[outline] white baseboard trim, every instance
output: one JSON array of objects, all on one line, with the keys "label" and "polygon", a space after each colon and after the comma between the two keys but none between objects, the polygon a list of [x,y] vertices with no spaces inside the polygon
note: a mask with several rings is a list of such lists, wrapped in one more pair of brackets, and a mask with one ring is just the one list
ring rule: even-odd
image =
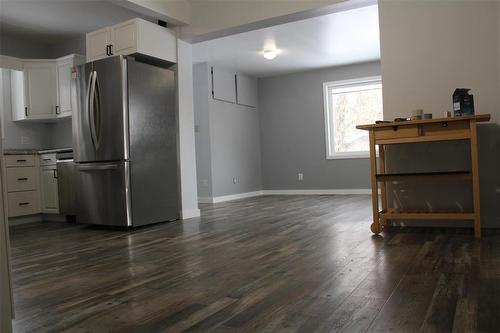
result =
[{"label": "white baseboard trim", "polygon": [[262,191],[264,195],[358,195],[371,194],[371,189],[318,189],[304,190],[298,189],[296,190],[266,190]]},{"label": "white baseboard trim", "polygon": [[200,217],[200,209],[190,209],[186,210],[182,210],[180,216],[181,214],[181,219],[184,219],[182,220],[198,217]]},{"label": "white baseboard trim", "polygon": [[246,198],[254,197],[263,195],[263,191],[254,191],[252,192],[239,193],[237,194],[229,195],[214,197],[199,197],[199,203],[211,203],[211,204],[224,202],[241,199]]},{"label": "white baseboard trim", "polygon": [[207,204],[213,203],[213,198],[211,197],[198,197],[198,203]]},{"label": "white baseboard trim", "polygon": [[324,189],[304,190],[265,190],[241,193],[232,195],[221,196],[217,197],[198,197],[198,203],[211,204],[218,203],[247,198],[266,195],[360,195],[371,194],[371,189]]}]

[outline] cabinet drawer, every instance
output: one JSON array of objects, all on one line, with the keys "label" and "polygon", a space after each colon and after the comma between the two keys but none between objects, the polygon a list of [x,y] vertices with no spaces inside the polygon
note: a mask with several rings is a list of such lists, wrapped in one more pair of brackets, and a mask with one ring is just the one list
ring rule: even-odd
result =
[{"label": "cabinet drawer", "polygon": [[422,128],[423,135],[428,136],[437,136],[458,135],[466,136],[470,135],[470,126],[468,121],[457,121],[449,122],[443,121],[442,123],[438,123],[424,124]]},{"label": "cabinet drawer", "polygon": [[15,167],[30,166],[34,166],[35,164],[35,156],[33,155],[6,155],[4,156],[5,166],[8,167]]},{"label": "cabinet drawer", "polygon": [[8,193],[8,216],[13,217],[26,215],[30,215],[40,213],[40,206],[39,191],[26,191],[24,192],[18,192]]},{"label": "cabinet drawer", "polygon": [[374,129],[375,138],[376,140],[385,139],[391,139],[404,138],[415,137],[419,135],[419,129],[417,125],[413,126],[396,126],[378,129]]},{"label": "cabinet drawer", "polygon": [[44,154],[40,155],[40,164],[41,166],[54,165],[56,164],[56,154],[54,153],[50,153],[48,154]]},{"label": "cabinet drawer", "polygon": [[34,190],[38,189],[37,182],[38,184],[36,174],[37,168],[33,167],[23,167],[18,168],[6,168],[7,188],[7,192],[24,191]]}]

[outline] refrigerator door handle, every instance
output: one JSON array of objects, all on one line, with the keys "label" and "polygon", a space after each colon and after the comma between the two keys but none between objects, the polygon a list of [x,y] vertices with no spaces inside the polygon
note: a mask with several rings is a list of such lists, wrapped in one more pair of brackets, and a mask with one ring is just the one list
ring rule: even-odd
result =
[{"label": "refrigerator door handle", "polygon": [[95,93],[97,73],[98,72],[94,71],[93,70],[91,78],[92,77],[90,90],[90,94],[89,105],[90,105],[89,112],[89,116],[90,132],[93,145],[95,150],[97,150],[97,143],[98,145],[97,138],[96,130],[95,117],[95,105],[96,107]]},{"label": "refrigerator door handle", "polygon": [[81,171],[97,171],[114,170],[119,168],[119,165],[115,164],[105,164],[103,165],[79,165],[78,168]]},{"label": "refrigerator door handle", "polygon": [[96,144],[96,149],[100,146],[101,138],[101,98],[99,81],[97,72],[95,72],[94,77],[94,84],[95,88],[94,89],[94,99],[95,103],[94,116],[94,125]]},{"label": "refrigerator door handle", "polygon": [[[89,125],[91,122],[91,108],[93,108],[92,98],[92,94],[91,90],[94,73],[95,72],[91,71],[89,77],[86,92],[86,103],[85,107],[89,122]],[[92,134],[91,132],[91,136],[92,138]]]}]

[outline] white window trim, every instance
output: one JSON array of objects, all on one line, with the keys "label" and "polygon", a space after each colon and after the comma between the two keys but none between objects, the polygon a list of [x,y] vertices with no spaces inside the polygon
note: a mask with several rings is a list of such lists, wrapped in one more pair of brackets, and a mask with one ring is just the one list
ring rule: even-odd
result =
[{"label": "white window trim", "polygon": [[381,76],[369,76],[371,77],[366,77],[354,79],[336,81],[324,82],[323,85],[324,107],[325,133],[326,160],[335,159],[348,159],[365,158],[369,158],[369,151],[336,152],[332,148],[330,145],[331,142],[330,137],[335,133],[331,133],[329,123],[330,125],[330,119],[329,108],[330,100],[328,92],[330,88],[339,87],[347,87],[367,83],[371,83],[375,84],[382,83],[382,79]]}]

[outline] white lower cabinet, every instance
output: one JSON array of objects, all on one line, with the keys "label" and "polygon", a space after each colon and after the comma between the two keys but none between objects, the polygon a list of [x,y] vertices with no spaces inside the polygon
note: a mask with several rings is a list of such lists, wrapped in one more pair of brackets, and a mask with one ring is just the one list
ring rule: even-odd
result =
[{"label": "white lower cabinet", "polygon": [[59,213],[58,187],[56,166],[54,165],[52,166],[42,167],[40,173],[41,195],[41,209],[42,213]]},{"label": "white lower cabinet", "polygon": [[42,213],[47,214],[59,214],[58,185],[55,154],[44,154],[42,155],[8,155],[4,156],[5,174],[7,187],[8,209],[8,214],[9,218],[38,214]]},{"label": "white lower cabinet", "polygon": [[8,217],[14,217],[37,214],[41,213],[40,200],[38,165],[35,155],[9,155],[4,157],[5,173],[7,188],[8,212]]},{"label": "white lower cabinet", "polygon": [[8,193],[8,217],[16,217],[20,216],[31,215],[40,213],[40,196],[39,191],[24,191],[20,192],[14,192]]}]

